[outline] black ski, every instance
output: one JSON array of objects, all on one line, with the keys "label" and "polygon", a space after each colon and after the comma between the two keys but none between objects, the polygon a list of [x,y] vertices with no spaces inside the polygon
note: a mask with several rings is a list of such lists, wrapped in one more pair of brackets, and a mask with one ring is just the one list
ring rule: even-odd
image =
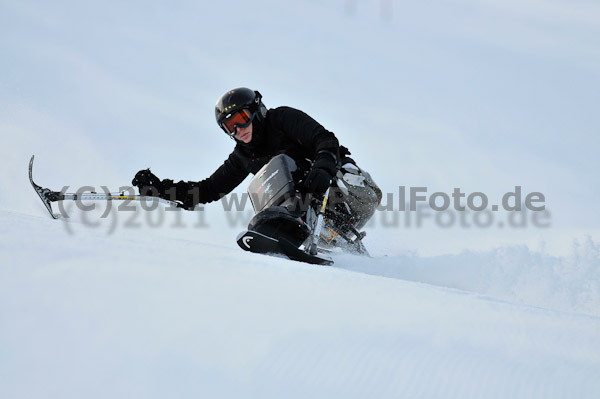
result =
[{"label": "black ski", "polygon": [[244,250],[256,253],[271,255],[283,255],[292,260],[313,264],[324,265],[329,265],[333,264],[333,259],[317,255],[311,255],[298,248],[285,239],[276,239],[254,231],[249,230],[238,234],[237,241],[238,245]]},{"label": "black ski", "polygon": [[316,255],[312,255],[296,247],[287,240],[283,238],[279,240],[279,244],[284,254],[290,258],[290,259],[311,264],[326,265],[331,265],[334,263],[332,259],[318,254]]},{"label": "black ski", "polygon": [[238,245],[244,250],[256,253],[265,254],[273,253],[274,254],[282,254],[282,251],[277,240],[263,234],[251,230],[240,233],[237,238]]}]

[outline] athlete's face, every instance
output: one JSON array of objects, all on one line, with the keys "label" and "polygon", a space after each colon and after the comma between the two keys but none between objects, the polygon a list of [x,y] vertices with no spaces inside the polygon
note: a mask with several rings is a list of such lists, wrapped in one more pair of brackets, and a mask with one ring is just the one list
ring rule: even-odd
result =
[{"label": "athlete's face", "polygon": [[252,139],[252,123],[250,123],[247,127],[243,128],[239,127],[236,127],[236,132],[235,137],[236,139],[245,143],[249,143]]}]

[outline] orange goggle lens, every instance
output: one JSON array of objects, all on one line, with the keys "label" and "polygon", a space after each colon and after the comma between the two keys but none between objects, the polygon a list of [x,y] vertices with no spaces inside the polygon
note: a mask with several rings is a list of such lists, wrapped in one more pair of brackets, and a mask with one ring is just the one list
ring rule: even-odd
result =
[{"label": "orange goggle lens", "polygon": [[222,128],[230,135],[235,135],[235,127],[245,127],[249,125],[253,118],[252,117],[253,115],[246,109],[242,109],[242,110],[230,116],[221,123]]}]

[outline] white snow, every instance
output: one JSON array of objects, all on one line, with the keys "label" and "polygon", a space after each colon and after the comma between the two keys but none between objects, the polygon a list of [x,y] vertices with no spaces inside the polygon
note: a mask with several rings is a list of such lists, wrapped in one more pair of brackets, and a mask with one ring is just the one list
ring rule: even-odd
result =
[{"label": "white snow", "polygon": [[[18,0],[0,2],[0,318],[0,398],[296,398],[600,398],[600,241],[598,129],[600,6],[591,2],[521,0],[395,2],[383,0],[177,2],[151,1],[102,2]],[[493,225],[475,226],[473,214],[460,214],[450,227],[435,223],[440,214],[421,215],[381,211],[367,228],[366,244],[374,258],[336,255],[333,267],[320,267],[242,252],[233,241],[250,216],[247,212],[224,212],[220,203],[207,205],[205,212],[111,211],[102,219],[106,203],[85,212],[65,203],[70,219],[52,221],[28,182],[26,169],[31,155],[36,154],[35,180],[52,189],[107,186],[112,192],[127,186],[138,169],[149,167],[161,178],[197,180],[207,177],[228,156],[233,144],[214,124],[213,106],[219,94],[239,85],[260,90],[268,107],[287,105],[302,109],[334,132],[386,193],[398,193],[399,186],[427,187],[429,192],[486,192],[492,204],[516,186],[545,195],[548,213],[539,227],[530,212],[518,226],[508,226],[506,213],[496,212]],[[247,180],[235,192],[244,193]]]},{"label": "white snow", "polygon": [[[195,238],[181,239],[169,234],[170,229],[106,233],[73,221],[67,231],[62,222],[49,219],[39,203],[40,217],[1,210],[0,218],[3,266],[0,270],[0,302],[2,354],[0,364],[3,398],[203,397],[324,397],[563,398],[567,397],[594,398],[600,393],[600,325],[598,298],[577,299],[580,295],[597,293],[598,274],[580,280],[576,275],[589,273],[585,262],[545,257],[517,248],[487,253],[429,258],[410,256],[365,258],[338,255],[333,267],[322,267],[242,252],[232,240],[221,245],[207,244]],[[541,274],[537,285],[532,274],[549,263],[558,266],[554,276]],[[557,270],[570,265],[571,274]],[[520,286],[532,282],[532,292]],[[508,269],[514,256],[515,270]]]}]

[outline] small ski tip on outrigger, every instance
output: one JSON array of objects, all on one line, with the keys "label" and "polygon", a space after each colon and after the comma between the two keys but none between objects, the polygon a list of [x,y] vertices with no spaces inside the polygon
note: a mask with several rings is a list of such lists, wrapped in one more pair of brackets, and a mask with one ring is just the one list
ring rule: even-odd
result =
[{"label": "small ski tip on outrigger", "polygon": [[51,204],[51,202],[59,201],[64,199],[64,195],[59,192],[51,191],[50,189],[44,188],[36,184],[33,180],[33,171],[32,173],[34,158],[33,154],[29,163],[29,179],[31,184],[52,217],[53,219],[57,219],[62,215],[54,213]]},{"label": "small ski tip on outrigger", "polygon": [[93,192],[89,193],[66,193],[54,191],[40,186],[35,183],[33,179],[33,172],[32,172],[35,155],[32,155],[29,164],[29,180],[38,195],[53,219],[59,219],[62,215],[53,211],[52,206],[52,202],[68,200],[102,200],[100,201],[125,200],[133,201],[137,200],[158,201],[167,205],[181,207],[181,204],[161,198],[148,196],[125,195],[124,192],[118,193],[97,193]]}]

